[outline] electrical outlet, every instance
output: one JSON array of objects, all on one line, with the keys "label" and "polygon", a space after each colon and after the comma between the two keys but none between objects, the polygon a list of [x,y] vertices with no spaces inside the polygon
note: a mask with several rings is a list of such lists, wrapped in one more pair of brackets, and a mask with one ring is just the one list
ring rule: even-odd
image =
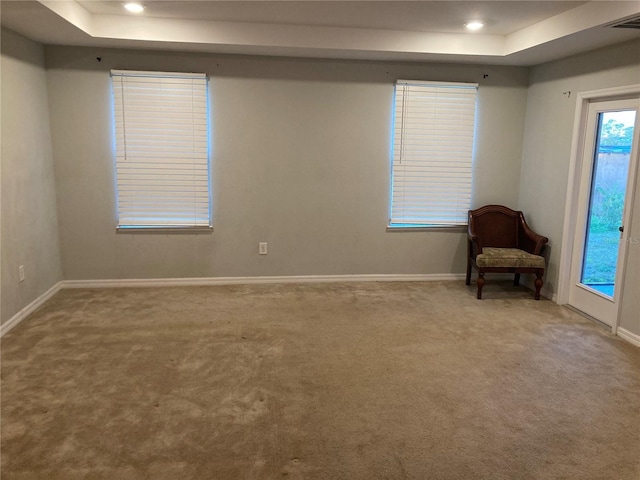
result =
[{"label": "electrical outlet", "polygon": [[20,265],[18,269],[19,277],[19,282],[23,282],[25,279],[24,265]]},{"label": "electrical outlet", "polygon": [[259,242],[259,255],[267,255],[267,242]]}]

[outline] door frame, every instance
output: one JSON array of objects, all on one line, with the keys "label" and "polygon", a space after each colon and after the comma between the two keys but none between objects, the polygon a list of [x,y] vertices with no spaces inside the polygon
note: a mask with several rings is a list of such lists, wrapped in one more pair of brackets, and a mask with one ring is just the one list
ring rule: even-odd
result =
[{"label": "door frame", "polygon": [[[582,172],[585,143],[585,129],[589,108],[589,104],[595,101],[618,100],[640,95],[640,84],[623,86],[577,93],[568,177],[567,191],[565,203],[564,221],[560,259],[557,298],[557,303],[561,305],[568,304],[571,279],[571,272],[574,241],[579,203],[579,195]],[[633,187],[628,193],[630,205],[633,205],[634,200],[637,168],[633,162],[627,184]],[[620,317],[620,308],[623,303],[623,288],[620,292],[617,316],[611,330],[613,334],[617,333]],[[626,267],[628,249],[624,248],[620,260],[620,278],[624,278]],[[631,209],[627,208],[624,214],[624,225],[630,224]]]}]

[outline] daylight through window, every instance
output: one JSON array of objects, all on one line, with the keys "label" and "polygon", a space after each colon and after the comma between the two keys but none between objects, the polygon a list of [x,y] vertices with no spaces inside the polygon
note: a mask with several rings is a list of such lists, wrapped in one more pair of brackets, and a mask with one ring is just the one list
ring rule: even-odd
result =
[{"label": "daylight through window", "polygon": [[467,212],[471,204],[472,178],[477,84],[427,82],[398,80],[395,89],[395,99],[392,178],[392,193],[390,227],[428,227],[465,225],[467,221]]},{"label": "daylight through window", "polygon": [[118,228],[177,228],[210,226],[210,210],[207,78],[205,74],[125,71],[112,70],[114,104]]}]

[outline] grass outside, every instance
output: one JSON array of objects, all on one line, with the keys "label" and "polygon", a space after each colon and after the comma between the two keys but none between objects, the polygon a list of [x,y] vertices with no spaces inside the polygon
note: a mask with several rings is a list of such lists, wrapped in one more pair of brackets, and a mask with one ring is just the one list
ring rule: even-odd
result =
[{"label": "grass outside", "polygon": [[582,283],[587,284],[614,284],[620,235],[617,229],[613,230],[609,229],[604,231],[590,231],[588,236],[583,274]]}]

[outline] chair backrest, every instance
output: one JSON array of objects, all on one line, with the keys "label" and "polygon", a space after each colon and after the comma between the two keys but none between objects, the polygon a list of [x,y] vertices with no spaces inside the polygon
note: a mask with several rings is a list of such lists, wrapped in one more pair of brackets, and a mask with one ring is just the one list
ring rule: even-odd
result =
[{"label": "chair backrest", "polygon": [[478,209],[469,211],[469,230],[478,236],[481,240],[483,246],[503,248],[519,248],[520,212],[512,210],[508,207],[497,205],[488,205]]}]

